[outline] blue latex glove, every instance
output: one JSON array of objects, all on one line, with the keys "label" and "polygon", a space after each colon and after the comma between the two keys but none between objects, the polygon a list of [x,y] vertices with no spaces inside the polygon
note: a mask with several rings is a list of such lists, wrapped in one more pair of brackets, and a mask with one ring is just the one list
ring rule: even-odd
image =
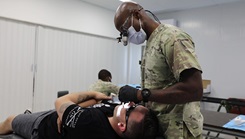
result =
[{"label": "blue latex glove", "polygon": [[137,98],[137,93],[139,89],[137,89],[128,85],[124,85],[126,86],[121,87],[119,91],[119,99],[121,102],[125,102],[134,101],[132,102],[138,103],[139,101]]}]

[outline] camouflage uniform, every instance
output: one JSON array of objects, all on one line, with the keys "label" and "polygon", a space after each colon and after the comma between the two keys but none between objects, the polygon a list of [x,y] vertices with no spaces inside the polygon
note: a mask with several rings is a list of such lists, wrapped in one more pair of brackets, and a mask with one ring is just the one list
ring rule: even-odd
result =
[{"label": "camouflage uniform", "polygon": [[[201,68],[197,60],[197,57],[194,50],[194,44],[190,36],[176,27],[169,25],[162,24],[154,30],[147,42],[147,44],[142,61],[141,69],[142,77],[142,87],[152,89],[163,89],[173,85],[178,82],[180,77],[180,73],[186,69],[195,68],[201,71]],[[203,118],[200,112],[200,102],[191,102],[184,104],[161,104],[154,102],[149,103],[151,108],[155,110],[159,113],[158,115],[161,126],[163,129],[164,136],[168,139],[190,139],[194,138],[202,139],[202,134]]]},{"label": "camouflage uniform", "polygon": [[106,82],[101,80],[99,80],[97,81],[89,87],[89,91],[97,91],[105,94],[109,96],[112,92],[113,93],[117,95],[118,95],[118,94],[120,87],[119,87],[115,85],[110,82]]}]

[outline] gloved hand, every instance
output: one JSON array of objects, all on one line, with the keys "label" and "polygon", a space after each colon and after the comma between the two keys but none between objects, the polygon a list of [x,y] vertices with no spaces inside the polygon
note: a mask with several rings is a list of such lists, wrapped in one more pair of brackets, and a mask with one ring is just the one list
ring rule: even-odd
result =
[{"label": "gloved hand", "polygon": [[138,103],[139,101],[137,98],[137,93],[139,89],[137,89],[128,85],[124,85],[126,86],[121,87],[119,91],[119,99],[121,102],[125,102],[134,101],[132,102]]}]

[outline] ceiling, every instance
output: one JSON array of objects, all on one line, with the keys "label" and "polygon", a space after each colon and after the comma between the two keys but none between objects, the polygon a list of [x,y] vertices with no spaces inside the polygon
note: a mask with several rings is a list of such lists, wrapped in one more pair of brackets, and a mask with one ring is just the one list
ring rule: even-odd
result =
[{"label": "ceiling", "polygon": [[[177,11],[182,10],[194,8],[209,6],[216,5],[233,2],[242,1],[240,0],[133,0],[143,6],[145,10],[146,9],[149,10],[156,14],[156,13],[169,12]],[[80,0],[103,8],[105,8],[112,11],[116,11],[117,8],[122,2],[118,0]]]}]

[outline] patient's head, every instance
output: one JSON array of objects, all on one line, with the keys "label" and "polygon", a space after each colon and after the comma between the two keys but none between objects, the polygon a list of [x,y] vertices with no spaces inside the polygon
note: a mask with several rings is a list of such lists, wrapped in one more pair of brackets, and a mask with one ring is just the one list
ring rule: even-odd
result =
[{"label": "patient's head", "polygon": [[145,107],[140,105],[136,106],[135,104],[129,104],[129,106],[120,106],[116,108],[116,113],[118,120],[118,128],[119,128],[121,132],[121,136],[126,139],[154,139],[156,136],[159,130],[157,129],[159,128],[158,124],[158,120],[156,116],[153,111],[148,109]]}]

